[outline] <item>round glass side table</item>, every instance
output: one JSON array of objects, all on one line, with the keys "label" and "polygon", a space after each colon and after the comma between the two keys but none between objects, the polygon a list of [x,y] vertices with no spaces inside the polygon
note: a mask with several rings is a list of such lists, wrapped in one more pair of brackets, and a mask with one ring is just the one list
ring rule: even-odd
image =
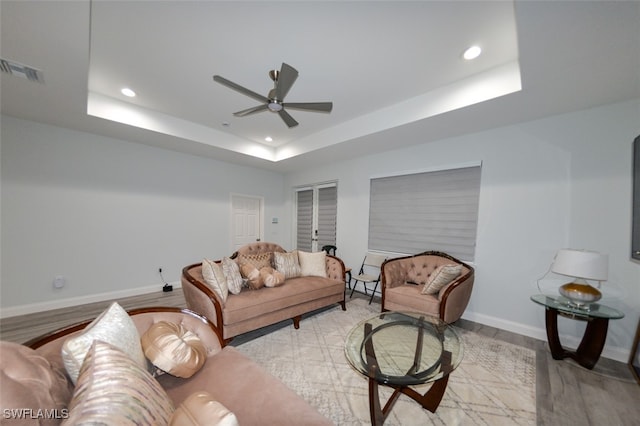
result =
[{"label": "round glass side table", "polygon": [[[605,344],[609,320],[623,318],[624,314],[616,309],[597,303],[581,306],[574,305],[569,299],[562,296],[554,296],[538,294],[530,297],[532,301],[545,307],[545,313],[546,333],[552,357],[557,360],[571,358],[587,369],[591,369],[595,366],[600,356]],[[558,334],[558,315],[577,320],[586,321],[587,325],[581,341],[577,349],[573,352],[562,347]]]},{"label": "round glass side table", "polygon": [[[369,379],[369,399],[372,425],[382,425],[400,395],[405,394],[431,412],[435,412],[441,401],[447,386],[449,375],[459,364],[463,355],[462,343],[454,327],[446,324],[437,318],[414,313],[394,312],[384,312],[358,324],[348,334],[345,345],[345,355],[352,368]],[[393,393],[382,409],[380,402],[378,388],[379,384],[395,388]],[[418,393],[409,386],[426,383],[433,383],[425,394]]]}]

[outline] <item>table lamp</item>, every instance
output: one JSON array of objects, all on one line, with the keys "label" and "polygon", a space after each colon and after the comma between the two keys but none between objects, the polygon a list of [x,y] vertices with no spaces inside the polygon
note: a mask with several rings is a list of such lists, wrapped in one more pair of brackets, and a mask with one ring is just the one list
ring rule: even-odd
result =
[{"label": "table lamp", "polygon": [[606,281],[608,277],[608,255],[598,253],[594,251],[570,249],[560,249],[555,256],[551,269],[552,272],[563,275],[573,277],[573,281],[562,285],[559,289],[560,294],[568,299],[577,306],[583,306],[598,301],[602,296],[600,291],[596,288],[590,285],[586,280],[598,281],[598,287],[601,281]]}]

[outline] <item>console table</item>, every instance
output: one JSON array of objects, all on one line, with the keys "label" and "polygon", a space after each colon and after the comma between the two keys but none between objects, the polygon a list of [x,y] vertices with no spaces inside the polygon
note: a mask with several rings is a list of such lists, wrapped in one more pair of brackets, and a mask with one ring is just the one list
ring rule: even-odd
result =
[{"label": "console table", "polygon": [[[454,328],[437,318],[413,313],[385,312],[362,322],[353,328],[347,337],[345,345],[345,355],[350,364],[360,373],[369,379],[369,396],[371,423],[377,426],[383,424],[400,394],[405,394],[420,404],[424,408],[434,413],[441,401],[447,386],[449,375],[461,362],[463,353],[462,342]],[[394,388],[394,392],[383,408],[380,403],[378,385],[384,385]],[[425,394],[420,394],[409,386],[432,382],[432,385]]]},{"label": "console table", "polygon": [[[567,298],[560,296],[552,296],[539,294],[530,297],[532,301],[545,307],[546,333],[552,357],[557,360],[568,358],[573,359],[585,368],[592,369],[596,364],[604,347],[607,333],[609,320],[623,318],[625,314],[615,309],[598,303],[582,306],[575,305]],[[588,322],[582,339],[576,351],[570,351],[562,347],[558,333],[558,315],[568,318]]]}]

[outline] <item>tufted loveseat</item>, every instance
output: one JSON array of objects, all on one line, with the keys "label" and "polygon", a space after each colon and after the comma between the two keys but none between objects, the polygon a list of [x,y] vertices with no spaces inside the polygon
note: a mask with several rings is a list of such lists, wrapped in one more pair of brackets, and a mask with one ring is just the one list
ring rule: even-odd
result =
[{"label": "tufted loveseat", "polygon": [[[474,282],[474,268],[467,264],[445,253],[434,251],[429,251],[416,255],[390,259],[383,263],[381,275],[382,293],[382,311],[405,311],[418,312],[437,317],[447,323],[453,323],[461,317],[469,302]],[[423,288],[434,280],[443,267],[453,267],[460,273],[449,280],[439,289],[431,294],[424,294]]]},{"label": "tufted loveseat", "polygon": [[[239,294],[229,294],[225,301],[204,281],[202,263],[191,264],[183,269],[181,280],[187,306],[191,309],[204,315],[220,329],[226,344],[235,336],[288,319],[292,319],[297,330],[302,315],[338,302],[345,311],[345,265],[339,258],[323,253],[325,260],[325,277],[317,276],[299,276],[286,279],[283,285],[255,290],[243,288]],[[287,253],[282,247],[276,244],[267,242],[257,242],[243,246],[230,257],[236,259],[242,256],[253,256],[268,253]]]}]

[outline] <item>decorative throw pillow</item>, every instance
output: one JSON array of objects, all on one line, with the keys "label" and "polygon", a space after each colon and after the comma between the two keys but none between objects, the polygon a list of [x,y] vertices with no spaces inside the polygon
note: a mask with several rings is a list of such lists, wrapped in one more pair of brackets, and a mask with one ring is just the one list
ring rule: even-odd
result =
[{"label": "decorative throw pillow", "polygon": [[203,343],[197,335],[186,329],[183,325],[165,321],[159,321],[151,326],[143,335],[141,339],[141,344],[145,355],[154,366],[167,373],[177,377],[188,378],[200,370],[206,359],[206,350]]},{"label": "decorative throw pillow", "polygon": [[439,266],[428,278],[421,292],[423,294],[433,294],[437,293],[445,286],[451,282],[461,274],[462,269],[462,265],[447,264]]},{"label": "decorative throw pillow", "polygon": [[273,252],[266,252],[268,253],[263,253],[247,255],[243,254],[239,255],[236,261],[241,266],[247,263],[254,265],[258,270],[264,267],[272,267]]},{"label": "decorative throw pillow", "polygon": [[326,268],[326,252],[322,251],[313,253],[299,251],[297,252],[301,270],[301,276],[314,276],[327,277]]},{"label": "decorative throw pillow", "polygon": [[225,276],[222,266],[214,261],[204,258],[202,264],[202,274],[205,281],[225,304],[229,293]]},{"label": "decorative throw pillow", "polygon": [[273,257],[274,264],[276,270],[284,274],[285,279],[293,278],[298,277],[301,275],[300,265],[298,260],[298,256],[297,252],[284,253],[274,252]]},{"label": "decorative throw pillow", "polygon": [[252,263],[246,263],[240,266],[240,270],[243,276],[247,277],[247,282],[250,289],[257,290],[264,287],[264,282],[260,274],[260,272]]},{"label": "decorative throw pillow", "polygon": [[173,414],[170,423],[171,426],[238,426],[239,424],[236,416],[223,405],[214,399],[212,395],[204,391],[193,393],[183,401]]},{"label": "decorative throw pillow", "polygon": [[62,358],[66,369],[69,376],[75,384],[84,359],[94,340],[99,340],[109,343],[127,354],[139,365],[143,368],[147,368],[147,362],[141,347],[140,336],[134,323],[127,313],[118,303],[114,302],[108,309],[104,311],[95,319],[79,334],[69,338],[62,345]]},{"label": "decorative throw pillow", "polygon": [[243,278],[241,275],[238,264],[233,260],[228,257],[224,257],[222,260],[222,265],[224,274],[226,278],[227,286],[230,293],[235,294],[240,294],[243,284]]},{"label": "decorative throw pillow", "polygon": [[[29,347],[16,343],[5,341],[0,341],[0,399],[2,408],[5,409],[5,420],[0,420],[2,424],[12,425],[25,424],[16,418],[10,420],[6,417],[6,413],[9,409],[18,408],[22,410],[31,409],[35,413],[40,409],[45,408],[57,414],[63,413],[63,409],[67,408],[74,389],[62,368],[53,367],[48,360]],[[32,424],[47,425],[59,424],[59,420],[53,419],[42,418],[34,420]]]},{"label": "decorative throw pillow", "polygon": [[265,286],[270,288],[278,286],[284,284],[285,279],[284,274],[270,267],[265,267],[260,269],[259,273],[262,280]]},{"label": "decorative throw pillow", "polygon": [[81,424],[90,425],[167,425],[174,410],[173,403],[162,387],[146,370],[142,368],[126,354],[110,344],[96,340],[90,348],[82,367],[72,399],[69,405],[69,416],[62,424],[75,425]]}]

